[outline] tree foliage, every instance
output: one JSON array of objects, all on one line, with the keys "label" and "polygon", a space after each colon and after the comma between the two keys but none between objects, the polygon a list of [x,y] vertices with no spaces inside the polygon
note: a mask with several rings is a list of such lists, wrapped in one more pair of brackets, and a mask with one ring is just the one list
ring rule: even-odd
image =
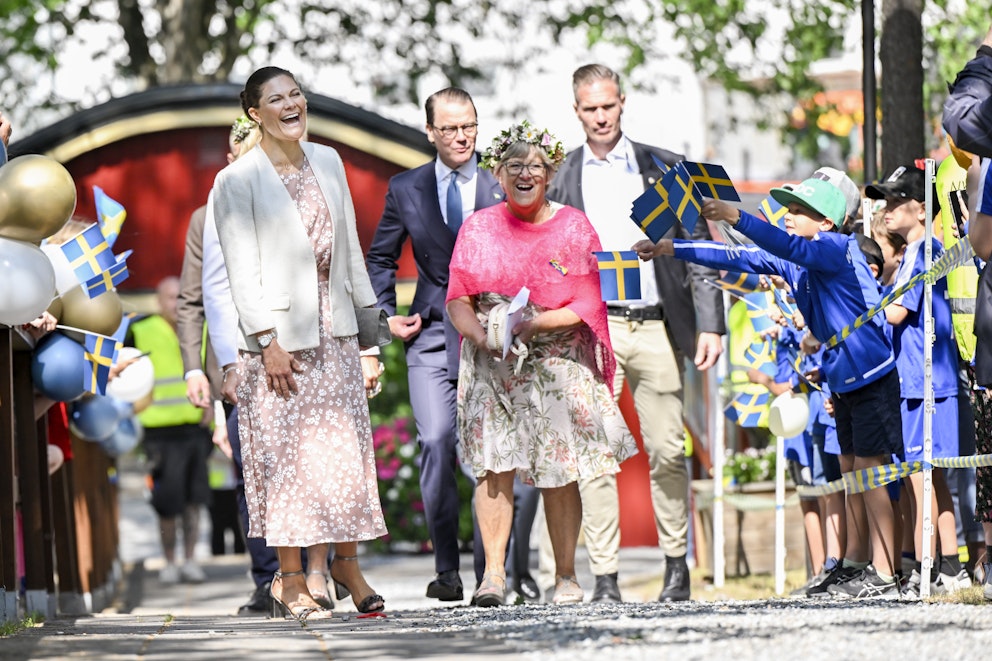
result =
[{"label": "tree foliage", "polygon": [[[418,82],[428,75],[439,76],[457,85],[491,77],[501,66],[523,70],[540,65],[541,56],[563,40],[582,34],[588,44],[609,44],[623,54],[626,74],[635,74],[645,63],[681,57],[700,73],[729,89],[754,95],[779,94],[807,102],[822,88],[810,73],[812,62],[842,53],[845,31],[860,21],[861,0],[499,0],[131,0],[0,0],[0,47],[6,55],[0,65],[0,86],[5,98],[17,98],[30,107],[10,108],[22,120],[36,108],[54,108],[63,114],[120,93],[169,83],[223,80],[280,55],[292,55],[316,67],[337,65],[348,71],[352,84],[371,90],[383,102],[418,102]],[[950,79],[985,31],[988,15],[981,3],[965,3],[960,0],[930,0],[924,53],[944,81]],[[113,63],[113,81],[93,76],[85,93],[69,98],[58,89],[47,89],[37,83],[77,57],[84,42],[89,44],[93,63]],[[942,91],[938,81],[929,77],[929,112],[939,108]],[[794,138],[800,148],[811,149],[817,136],[807,131]],[[889,62],[888,79],[899,79],[899,59]],[[811,120],[826,109],[807,104]],[[882,4],[908,2],[922,4],[922,0],[883,0]],[[771,123],[788,128],[785,116]]]}]

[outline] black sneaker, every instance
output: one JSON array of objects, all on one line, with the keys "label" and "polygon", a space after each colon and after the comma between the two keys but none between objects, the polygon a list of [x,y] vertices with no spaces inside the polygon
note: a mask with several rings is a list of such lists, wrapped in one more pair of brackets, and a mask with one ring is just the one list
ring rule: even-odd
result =
[{"label": "black sneaker", "polygon": [[824,568],[816,575],[811,578],[802,586],[790,592],[790,596],[795,597],[807,597],[810,589],[820,586],[831,574],[830,570]]},{"label": "black sneaker", "polygon": [[849,580],[858,576],[862,570],[851,567],[844,567],[841,563],[837,563],[831,570],[825,570],[827,575],[816,585],[806,589],[806,596],[811,597],[829,597],[828,588],[833,585]]},{"label": "black sneaker", "polygon": [[899,584],[894,580],[885,581],[879,577],[875,569],[869,565],[856,577],[841,583],[837,583],[828,587],[828,591],[833,597],[863,599],[870,598],[899,600],[900,596]]}]

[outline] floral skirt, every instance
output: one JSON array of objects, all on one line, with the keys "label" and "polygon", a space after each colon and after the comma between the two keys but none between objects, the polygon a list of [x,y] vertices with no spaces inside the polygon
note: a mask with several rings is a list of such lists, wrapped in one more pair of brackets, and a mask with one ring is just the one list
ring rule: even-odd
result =
[{"label": "floral skirt", "polygon": [[[462,460],[468,464],[477,478],[491,472],[515,471],[523,482],[542,488],[560,487],[576,481],[619,472],[621,463],[637,452],[636,445],[595,361],[596,338],[586,325],[570,331],[536,336],[528,345],[529,353],[518,374],[514,374],[515,356],[501,362],[468,342],[463,342],[458,385],[458,419]],[[491,294],[479,296],[477,315],[483,326],[487,326],[489,309],[508,298]],[[531,317],[540,312],[541,308],[531,305],[527,312]]]}]

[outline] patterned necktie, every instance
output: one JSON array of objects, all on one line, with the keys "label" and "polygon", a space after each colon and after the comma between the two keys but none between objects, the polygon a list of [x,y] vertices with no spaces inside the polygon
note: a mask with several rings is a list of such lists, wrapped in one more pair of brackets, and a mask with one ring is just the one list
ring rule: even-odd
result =
[{"label": "patterned necktie", "polygon": [[458,175],[457,171],[452,171],[446,197],[447,224],[450,230],[456,235],[463,221],[463,204],[457,177]]}]

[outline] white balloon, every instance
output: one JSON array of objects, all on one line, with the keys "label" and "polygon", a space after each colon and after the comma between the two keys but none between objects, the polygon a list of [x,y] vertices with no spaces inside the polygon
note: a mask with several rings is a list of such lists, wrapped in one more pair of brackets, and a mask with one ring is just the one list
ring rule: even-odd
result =
[{"label": "white balloon", "polygon": [[796,436],[805,430],[809,419],[809,409],[808,398],[805,394],[788,391],[776,397],[769,408],[768,425],[773,434],[780,437],[789,438]]},{"label": "white balloon", "polygon": [[64,464],[64,453],[57,445],[49,444],[47,447],[47,462],[49,475],[53,474]]},{"label": "white balloon", "polygon": [[40,248],[48,258],[52,265],[55,275],[57,293],[61,296],[72,289],[81,285],[69,263],[68,259],[63,252],[60,245],[43,244]]},{"label": "white balloon", "polygon": [[49,307],[55,295],[55,274],[50,262],[43,252],[31,243],[0,237],[0,323],[13,326],[27,323],[37,318]]},{"label": "white balloon", "polygon": [[[155,377],[153,364],[148,356],[144,356],[128,366],[118,375],[108,382],[106,394],[111,397],[131,403],[137,402],[149,394],[153,390]],[[117,363],[141,355],[141,351],[134,347],[122,347],[118,353]]]}]

